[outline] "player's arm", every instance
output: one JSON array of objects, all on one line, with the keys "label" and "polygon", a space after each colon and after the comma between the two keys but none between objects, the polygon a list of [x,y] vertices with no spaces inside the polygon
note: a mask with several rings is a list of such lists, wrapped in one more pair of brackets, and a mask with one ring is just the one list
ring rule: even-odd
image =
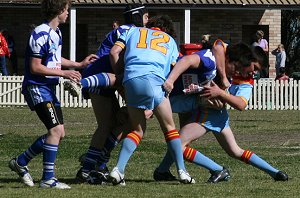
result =
[{"label": "player's arm", "polygon": [[229,81],[228,81],[225,69],[225,50],[223,45],[215,45],[212,47],[212,51],[216,60],[216,64],[218,72],[220,76],[222,85],[221,88],[224,89],[228,88],[230,85]]},{"label": "player's arm", "polygon": [[196,54],[191,54],[193,55],[189,55],[185,56],[178,61],[173,68],[165,82],[163,86],[166,91],[170,93],[173,88],[173,85],[174,83],[181,74],[189,68],[196,68],[200,67],[200,61],[201,63],[200,57]]},{"label": "player's arm", "polygon": [[207,97],[208,99],[212,99],[216,98],[219,99],[223,102],[228,104],[235,109],[242,111],[243,109],[244,111],[247,106],[248,102],[245,98],[241,96],[237,96],[233,95],[222,89],[216,84],[212,81],[211,86],[205,86],[203,91],[200,96],[201,97]]},{"label": "player's arm", "polygon": [[110,60],[112,68],[115,74],[119,74],[123,73],[124,67],[124,62],[123,57],[124,55],[123,50],[125,47],[125,46],[118,43],[118,42],[111,48],[110,53]]},{"label": "player's arm", "polygon": [[94,54],[90,54],[90,55],[86,57],[83,61],[79,62],[72,61],[62,57],[61,62],[62,60],[62,67],[65,68],[70,69],[68,68],[75,69],[80,69],[84,68],[88,65],[95,61],[95,60],[99,58],[98,56]]},{"label": "player's arm", "polygon": [[40,58],[35,57],[31,57],[30,70],[31,73],[35,75],[46,76],[60,76],[65,78],[72,79],[78,81],[80,80],[81,76],[81,74],[77,71],[72,70],[68,70],[52,69],[48,68],[42,64],[42,59]]}]

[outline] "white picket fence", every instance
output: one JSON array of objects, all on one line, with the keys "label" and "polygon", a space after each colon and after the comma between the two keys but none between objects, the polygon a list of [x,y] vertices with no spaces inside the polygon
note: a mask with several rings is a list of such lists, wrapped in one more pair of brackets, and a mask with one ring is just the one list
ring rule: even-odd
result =
[{"label": "white picket fence", "polygon": [[[288,81],[276,81],[270,78],[266,78],[255,81],[254,86],[252,97],[249,102],[248,109],[269,110],[300,110],[300,81],[298,81],[291,79]],[[23,76],[9,76],[3,77],[3,75],[0,79],[0,107],[23,106],[27,105],[21,92]],[[92,105],[90,100],[85,100],[81,95],[78,97],[73,97],[66,91],[64,89],[63,83],[64,79],[62,77],[59,84],[56,89],[57,96],[61,103],[61,107],[86,108],[91,107]],[[122,106],[123,104],[122,97],[119,97],[119,101]]]}]

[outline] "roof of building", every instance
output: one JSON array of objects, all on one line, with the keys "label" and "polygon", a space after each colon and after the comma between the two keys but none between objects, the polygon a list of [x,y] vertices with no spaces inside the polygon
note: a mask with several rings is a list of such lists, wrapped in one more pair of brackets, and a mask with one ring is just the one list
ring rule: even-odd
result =
[{"label": "roof of building", "polygon": [[[211,7],[220,8],[279,8],[286,8],[286,7],[294,9],[300,9],[300,0],[73,0],[73,6],[89,6],[94,7],[101,6],[99,7],[116,6],[123,6],[129,3],[141,3],[151,7],[178,7],[201,8],[213,8]],[[42,0],[1,0],[0,4],[9,6],[18,5],[38,5]]]}]

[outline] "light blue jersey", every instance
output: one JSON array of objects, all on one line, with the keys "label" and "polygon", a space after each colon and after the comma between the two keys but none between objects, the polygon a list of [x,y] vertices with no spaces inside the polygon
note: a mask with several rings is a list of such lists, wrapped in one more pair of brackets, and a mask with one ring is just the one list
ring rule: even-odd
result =
[{"label": "light blue jersey", "polygon": [[29,85],[41,85],[58,84],[59,78],[58,76],[44,76],[32,74],[30,71],[30,58],[32,57],[39,58],[43,61],[41,63],[46,67],[52,69],[61,70],[61,61],[62,39],[62,35],[60,29],[53,30],[47,23],[43,23],[35,28],[32,32],[28,42],[26,51],[25,60],[25,72],[23,84],[23,87]]},{"label": "light blue jersey", "polygon": [[179,54],[178,51],[177,46],[173,38],[167,34],[159,30],[133,27],[126,33],[121,35],[119,40],[115,43],[124,49],[126,46],[126,51],[124,56],[125,68],[123,84],[125,88],[126,92],[125,91],[128,106],[144,109],[153,109],[160,104],[164,97],[165,93],[162,86],[170,71],[171,64],[174,64]]},{"label": "light blue jersey", "polygon": [[122,47],[126,46],[126,50],[124,58],[125,64],[125,69],[123,82],[139,76],[147,75],[148,74],[153,74],[158,76],[165,80],[169,73],[171,64],[175,64],[177,58],[179,54],[175,40],[167,34],[161,31],[147,28],[134,27],[124,34],[122,34],[116,44]]}]

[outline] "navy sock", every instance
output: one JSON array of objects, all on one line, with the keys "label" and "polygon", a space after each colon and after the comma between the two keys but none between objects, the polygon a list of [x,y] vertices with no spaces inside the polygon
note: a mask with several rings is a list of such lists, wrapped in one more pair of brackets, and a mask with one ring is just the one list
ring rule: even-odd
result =
[{"label": "navy sock", "polygon": [[43,147],[45,140],[47,136],[47,134],[41,136],[37,139],[35,141],[27,150],[17,157],[17,161],[18,165],[23,166],[27,166],[27,165],[30,161],[31,160],[43,151]]}]

